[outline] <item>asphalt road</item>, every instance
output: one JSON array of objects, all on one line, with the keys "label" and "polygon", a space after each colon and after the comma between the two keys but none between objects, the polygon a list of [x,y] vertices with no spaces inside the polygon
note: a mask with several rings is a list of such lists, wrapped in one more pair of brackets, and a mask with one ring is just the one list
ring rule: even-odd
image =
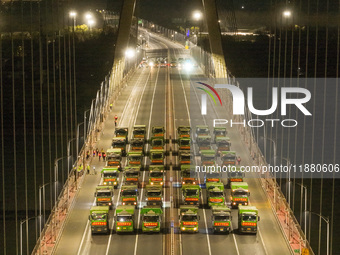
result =
[{"label": "asphalt road", "polygon": [[[200,69],[195,67],[191,72],[177,68],[139,68],[123,90],[104,124],[103,134],[96,147],[106,149],[110,147],[114,131],[113,115],[118,114],[120,126],[128,126],[131,131],[134,124],[143,124],[147,126],[149,132],[152,126],[158,125],[166,126],[166,89],[169,85],[172,92],[174,130],[181,125],[191,125],[206,124],[212,129],[212,119],[217,118],[227,118],[225,112],[208,100],[208,113],[203,119],[200,113],[200,94],[190,82],[190,78],[197,78],[204,77]],[[237,211],[233,210],[233,220],[232,224],[234,231],[228,235],[214,235],[211,230],[211,211],[203,207],[199,210],[200,218],[198,234],[180,234],[177,229],[178,219],[174,217],[174,229],[179,241],[177,245],[180,254],[238,254],[257,255],[268,254],[283,255],[290,254],[288,247],[273,214],[269,203],[261,187],[258,179],[246,176],[251,194],[250,202],[258,208],[261,219],[259,223],[259,231],[257,235],[238,235],[237,230]],[[61,237],[57,244],[55,254],[122,254],[164,254],[164,239],[168,229],[170,219],[163,219],[164,232],[160,234],[142,234],[140,230],[132,234],[117,235],[113,229],[113,223],[111,219],[111,235],[91,235],[88,217],[90,208],[94,203],[94,194],[95,188],[100,182],[100,172],[105,163],[95,158],[91,161],[91,167],[96,166],[97,175],[91,174],[86,176],[67,221]],[[177,44],[155,35],[151,34],[148,54],[153,56],[170,54],[170,58],[189,58],[189,52]],[[181,196],[179,188],[170,189],[170,185],[180,180],[179,171],[166,172],[167,184],[164,191],[167,199],[166,206],[170,204],[170,196],[173,196],[175,211],[181,202]],[[229,127],[228,134],[231,138],[232,148],[241,156],[243,164],[252,164],[251,158],[247,153],[246,146],[242,143],[237,130]],[[141,185],[140,190],[140,206],[145,206],[144,191]],[[115,189],[114,204],[117,205],[120,195],[119,189]],[[143,171],[140,180],[140,184],[147,180],[148,171]],[[201,204],[205,204],[205,190],[202,191]],[[172,157],[172,162],[177,164],[177,157]],[[168,84],[168,74],[170,78],[170,84]],[[141,215],[137,209],[137,217]],[[109,214],[113,217],[113,211]],[[169,182],[170,178],[174,182]]]}]

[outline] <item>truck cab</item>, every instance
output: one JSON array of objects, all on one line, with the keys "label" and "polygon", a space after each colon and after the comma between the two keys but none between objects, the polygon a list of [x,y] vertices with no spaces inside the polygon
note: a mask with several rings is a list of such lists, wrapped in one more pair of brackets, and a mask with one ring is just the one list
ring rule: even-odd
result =
[{"label": "truck cab", "polygon": [[198,148],[200,152],[203,150],[210,150],[212,149],[211,144],[211,136],[209,135],[202,135],[198,136],[196,140],[197,142]]},{"label": "truck cab", "polygon": [[117,187],[119,182],[119,168],[115,167],[111,167],[113,168],[103,168],[101,172],[102,178],[102,183],[103,185],[107,185]]},{"label": "truck cab", "polygon": [[234,151],[221,151],[221,156],[222,166],[235,165],[236,165],[236,152]]},{"label": "truck cab", "polygon": [[191,206],[187,205],[185,206],[181,205],[180,208],[179,223],[180,221],[180,231],[183,232],[191,232],[196,233],[199,231],[198,220],[199,222],[198,207],[196,206]]},{"label": "truck cab", "polygon": [[208,126],[204,125],[197,125],[196,128],[195,132],[195,136],[196,140],[199,136],[206,136],[210,135],[210,131]]},{"label": "truck cab", "polygon": [[91,232],[92,234],[97,233],[104,233],[109,234],[110,231],[109,226],[109,206],[92,206],[90,210],[89,220],[91,225]]},{"label": "truck cab", "polygon": [[191,139],[189,138],[181,137],[180,139],[179,137],[178,144],[179,148],[179,152],[184,151],[190,151],[191,141]]},{"label": "truck cab", "polygon": [[234,171],[228,171],[227,176],[228,174],[228,183],[230,184],[232,182],[243,182],[243,181],[245,174],[243,171],[241,171],[240,167],[236,167],[236,170]]},{"label": "truck cab", "polygon": [[121,169],[122,150],[122,149],[123,148],[111,148],[107,150],[106,155],[106,166],[111,167],[116,167],[119,169]]},{"label": "truck cab", "polygon": [[216,141],[217,152],[220,153],[223,151],[230,151],[231,145],[230,138],[228,137],[218,137],[217,136]]},{"label": "truck cab", "polygon": [[161,137],[152,137],[151,140],[150,145],[151,143],[151,149],[164,149],[164,139]]},{"label": "truck cab", "polygon": [[207,198],[208,206],[211,207],[215,205],[223,205],[225,204],[224,185],[223,183],[207,183],[206,186],[207,194]]},{"label": "truck cab", "polygon": [[161,187],[164,183],[164,166],[151,165],[149,169],[149,184],[152,185],[161,185]]},{"label": "truck cab", "polygon": [[189,165],[181,165],[181,181],[182,185],[188,184],[192,184],[194,185],[198,184],[198,179],[192,176],[192,172],[196,171],[195,170],[193,165],[192,167]]},{"label": "truck cab", "polygon": [[205,183],[211,183],[209,182],[216,183],[221,183],[221,173],[217,172],[207,172],[205,175]]},{"label": "truck cab", "polygon": [[126,150],[127,138],[123,137],[114,137],[113,139],[112,137],[112,142],[111,144],[113,149],[119,149],[120,147],[122,155],[123,156],[127,155],[126,154]]},{"label": "truck cab", "polygon": [[124,167],[123,176],[124,184],[127,184],[138,185],[140,173],[140,167],[137,167],[129,166],[125,168]]},{"label": "truck cab", "polygon": [[141,152],[144,156],[145,151],[144,150],[145,140],[141,138],[133,138],[132,140],[131,138],[130,145],[130,152]]},{"label": "truck cab", "polygon": [[115,226],[117,234],[123,232],[134,232],[135,228],[135,208],[134,206],[124,205],[120,205],[116,207],[115,218]]},{"label": "truck cab", "polygon": [[190,138],[190,134],[191,130],[190,126],[180,126],[177,128],[178,138]]},{"label": "truck cab", "polygon": [[224,205],[214,205],[211,207],[212,211],[212,224],[214,233],[230,233],[231,231],[231,222],[232,218],[231,213],[231,209]]},{"label": "truck cab", "polygon": [[151,149],[150,152],[150,164],[155,165],[164,165],[164,150],[162,149]]},{"label": "truck cab", "polygon": [[214,127],[213,133],[214,135],[214,143],[217,143],[217,138],[220,137],[226,137],[227,133],[227,131],[225,127]]},{"label": "truck cab", "polygon": [[143,157],[142,152],[138,151],[130,151],[129,153],[128,151],[127,158],[127,165],[130,166],[140,166],[142,165],[142,161]]},{"label": "truck cab", "polygon": [[179,156],[179,166],[181,167],[183,165],[190,165],[191,163],[191,159],[193,158],[190,152],[191,151],[180,151]]},{"label": "truck cab", "polygon": [[142,225],[142,231],[145,232],[160,232],[161,228],[163,211],[161,207],[159,206],[145,206],[141,209]]},{"label": "truck cab", "polygon": [[216,161],[216,152],[213,150],[201,150],[201,165],[204,166],[210,166],[215,165]]},{"label": "truck cab", "polygon": [[106,185],[98,185],[95,192],[96,204],[98,206],[108,206],[112,207],[113,206],[113,202],[114,190],[112,186]]},{"label": "truck cab", "polygon": [[254,206],[246,206],[240,205],[238,209],[238,229],[240,233],[257,233],[258,221],[260,221],[260,217],[258,214],[258,209]]},{"label": "truck cab", "polygon": [[152,128],[152,137],[162,139],[164,141],[165,139],[164,138],[165,128],[162,126],[155,126],[153,127]]},{"label": "truck cab", "polygon": [[115,136],[119,138],[125,138],[127,144],[128,140],[128,127],[116,127],[115,130]]},{"label": "truck cab", "polygon": [[231,188],[231,204],[233,208],[237,208],[240,205],[248,205],[249,201],[248,200],[249,195],[250,197],[250,193],[248,190],[248,186],[247,182],[231,182],[230,186]]},{"label": "truck cab", "polygon": [[137,185],[127,185],[123,184],[121,188],[121,201],[122,205],[132,205],[137,206],[138,200],[138,190]]},{"label": "truck cab", "polygon": [[147,200],[147,205],[159,205],[161,206],[163,202],[163,193],[162,186],[160,185],[146,185],[145,192],[146,202]]},{"label": "truck cab", "polygon": [[146,125],[135,125],[133,129],[133,138],[140,138],[145,140],[146,138]]},{"label": "truck cab", "polygon": [[182,195],[183,201],[185,205],[199,205],[200,193],[201,189],[199,185],[182,185]]}]

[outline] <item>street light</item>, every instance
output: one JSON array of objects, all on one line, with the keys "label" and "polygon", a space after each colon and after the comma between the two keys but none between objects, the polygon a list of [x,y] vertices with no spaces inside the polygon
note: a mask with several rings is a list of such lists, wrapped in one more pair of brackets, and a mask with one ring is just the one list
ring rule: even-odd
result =
[{"label": "street light", "polygon": [[131,59],[132,58],[135,56],[135,50],[131,49],[127,49],[125,52],[125,55],[126,57]]},{"label": "street light", "polygon": [[[41,234],[42,228],[42,206],[41,189],[43,189],[44,205],[44,216],[45,216],[45,186],[49,185],[51,183],[45,183],[47,184],[40,185],[39,188],[39,215],[40,219],[39,222],[40,227],[39,225],[40,234]],[[44,217],[44,221],[45,221],[45,217]]]},{"label": "street light", "polygon": [[[307,187],[302,184],[298,183],[295,183],[295,184],[300,186],[301,188],[301,199],[302,197],[302,193],[303,193],[302,191],[304,188],[305,192],[305,202],[304,206],[305,208],[304,212],[305,216],[304,219],[305,217],[304,228],[305,240],[307,240],[307,232],[306,234],[307,230]],[[302,218],[301,216],[300,218]]]},{"label": "street light", "polygon": [[70,17],[73,18],[74,22],[73,23],[74,28],[76,25],[76,19],[77,13],[74,11],[70,11],[69,14]]},{"label": "street light", "polygon": [[283,16],[287,18],[289,18],[291,15],[291,11],[287,10],[283,12]]},{"label": "street light", "polygon": [[93,18],[92,14],[88,13],[84,15],[86,16],[84,17],[88,20],[94,19]]},{"label": "street light", "polygon": [[289,158],[286,158],[282,157],[281,159],[286,160],[287,164],[288,176],[288,203],[290,208],[291,206],[291,200],[290,196],[291,192],[291,183],[290,174],[290,170],[289,168],[290,162]]},{"label": "street light", "polygon": [[[329,218],[317,213],[309,211],[310,214],[312,214],[316,215],[320,217],[320,226],[321,224],[321,219],[325,221],[327,225],[327,248],[326,246],[327,250],[326,255],[329,255],[329,222],[330,222]],[[309,226],[309,229],[311,229],[311,226]]]},{"label": "street light", "polygon": [[201,19],[202,15],[203,14],[199,11],[194,11],[193,16],[193,18],[197,21]]},{"label": "street light", "polygon": [[[28,234],[28,221],[32,219],[35,219],[39,216],[35,216],[33,217],[27,218],[23,220],[20,221],[20,255],[23,255],[23,251],[22,242],[23,242],[22,237],[22,226],[26,221],[27,223],[26,231]],[[28,249],[28,246],[27,247]]]}]

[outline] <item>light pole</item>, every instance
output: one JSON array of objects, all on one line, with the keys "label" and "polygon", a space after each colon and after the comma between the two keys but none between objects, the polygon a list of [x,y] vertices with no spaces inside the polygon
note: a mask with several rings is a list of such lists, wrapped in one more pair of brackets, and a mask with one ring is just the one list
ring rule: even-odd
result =
[{"label": "light pole", "polygon": [[[197,38],[198,36],[198,31],[196,31],[196,23],[198,23],[201,19],[202,17],[202,13],[199,11],[194,11],[193,16],[193,17],[196,22],[194,28]],[[197,46],[197,42],[196,40],[196,44]],[[200,30],[200,27],[199,28]]]},{"label": "light pole", "polygon": [[[39,230],[41,235],[42,227],[42,200],[41,196],[43,195],[44,201],[43,200],[44,210],[44,222],[45,220],[45,186],[49,185],[51,183],[45,183],[47,184],[40,185],[39,188],[39,218],[40,216],[39,223]],[[43,194],[41,194],[41,190],[43,189]]]},{"label": "light pole", "polygon": [[22,234],[22,225],[26,222],[27,222],[26,231],[28,235],[28,221],[32,219],[35,219],[39,216],[35,216],[33,217],[27,218],[23,220],[20,221],[20,255],[23,255],[23,244],[22,246],[23,241],[22,238],[23,240],[22,236],[23,232]]},{"label": "light pole", "polygon": [[94,24],[94,20],[90,19],[89,18],[88,23],[90,30],[91,34],[92,32],[92,27]]},{"label": "light pole", "polygon": [[282,157],[281,159],[286,160],[287,164],[288,176],[288,203],[290,208],[291,206],[291,196],[290,198],[291,192],[291,183],[290,174],[290,170],[289,168],[290,162],[289,158]]},{"label": "light pole", "polygon": [[[320,217],[320,227],[321,225],[321,219],[325,221],[327,225],[327,245],[326,249],[327,249],[326,255],[329,255],[329,222],[330,222],[329,218],[317,213],[309,211],[310,214],[312,214],[316,215]],[[309,226],[309,230],[311,227],[312,226]]]},{"label": "light pole", "polygon": [[76,85],[76,67],[75,54],[76,56],[75,47],[75,36],[76,18],[77,14],[75,11],[71,11],[69,14],[72,19],[73,17],[73,24],[72,35],[73,53],[73,73],[74,91],[74,107],[75,119],[75,123],[77,123],[77,106]]},{"label": "light pole", "polygon": [[[304,222],[304,226],[305,242],[307,239],[307,187],[299,183],[294,183],[300,186],[301,188],[301,198],[302,200],[303,188],[305,192],[305,193],[304,210],[304,218],[305,218]],[[301,215],[300,218],[302,218]]]}]

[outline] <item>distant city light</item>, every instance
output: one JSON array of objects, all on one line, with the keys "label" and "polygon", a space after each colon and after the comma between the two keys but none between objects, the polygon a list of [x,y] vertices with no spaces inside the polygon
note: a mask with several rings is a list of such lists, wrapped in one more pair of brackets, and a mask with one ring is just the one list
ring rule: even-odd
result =
[{"label": "distant city light", "polygon": [[288,17],[292,16],[291,15],[291,11],[284,11],[283,14],[283,16]]}]

